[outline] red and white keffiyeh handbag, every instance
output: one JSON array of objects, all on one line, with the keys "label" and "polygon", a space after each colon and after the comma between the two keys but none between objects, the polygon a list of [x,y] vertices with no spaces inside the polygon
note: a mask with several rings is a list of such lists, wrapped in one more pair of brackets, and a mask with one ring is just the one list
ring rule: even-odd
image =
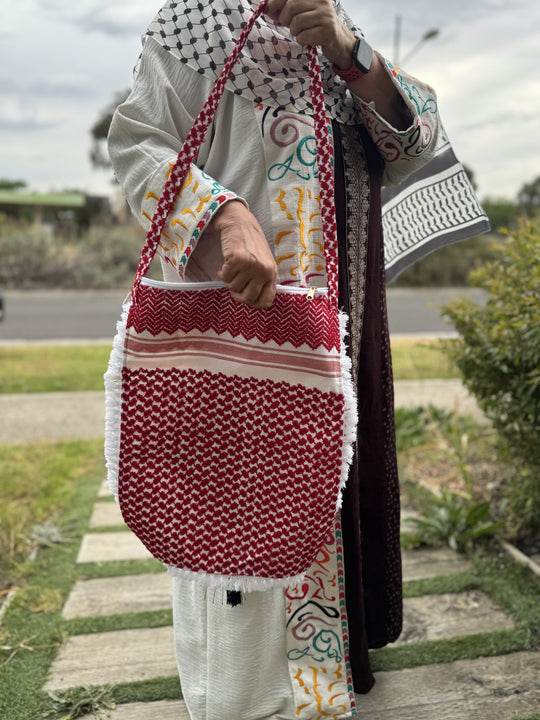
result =
[{"label": "red and white keffiyeh handbag", "polygon": [[143,248],[130,300],[124,307],[106,376],[106,456],[110,486],[119,501],[124,520],[154,556],[167,565],[172,573],[186,574],[232,590],[257,590],[296,583],[310,566],[333,526],[351,458],[356,425],[356,408],[344,338],[347,318],[338,311],[338,272],[331,141],[316,50],[308,47],[318,161],[328,289],[280,287],[270,308],[254,309],[235,301],[222,283],[163,283],[145,278],[176,196],[204,138],[233,65],[265,3],[261,4],[245,27],[233,52],[186,140],[164,190]]}]

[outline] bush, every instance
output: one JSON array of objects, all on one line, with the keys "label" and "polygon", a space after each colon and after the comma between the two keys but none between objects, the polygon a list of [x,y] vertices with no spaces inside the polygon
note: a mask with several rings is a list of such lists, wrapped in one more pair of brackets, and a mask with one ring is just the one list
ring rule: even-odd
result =
[{"label": "bush", "polygon": [[540,444],[539,439],[540,397],[540,233],[538,225],[522,222],[517,230],[498,247],[496,259],[471,273],[470,282],[488,291],[488,302],[483,308],[466,299],[460,299],[443,308],[443,314],[452,321],[459,335],[457,339],[445,343],[452,359],[461,371],[465,383],[497,430],[500,440],[501,459],[506,462],[507,492],[513,516],[514,534],[538,533],[540,529]]},{"label": "bush", "polygon": [[16,222],[0,218],[0,285],[9,288],[25,289],[30,288],[116,288],[132,283],[144,237],[139,228],[130,226],[94,227],[79,237],[67,238],[55,235],[47,228],[20,221]]}]

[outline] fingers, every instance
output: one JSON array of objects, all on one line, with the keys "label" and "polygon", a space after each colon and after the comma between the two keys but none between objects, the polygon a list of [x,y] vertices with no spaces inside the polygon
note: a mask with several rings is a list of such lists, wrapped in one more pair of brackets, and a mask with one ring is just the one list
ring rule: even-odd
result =
[{"label": "fingers", "polygon": [[346,56],[348,61],[351,50],[351,41],[354,45],[354,36],[338,18],[332,0],[269,0],[266,13],[285,27],[288,27],[298,43],[304,46],[320,46],[327,59],[334,62]]},{"label": "fingers", "polygon": [[220,278],[224,281],[234,299],[253,307],[269,307],[274,300],[276,289],[276,275],[273,267],[266,268],[254,262],[249,270],[235,271],[239,264],[232,262],[225,262],[219,274]]},{"label": "fingers", "polygon": [[[304,21],[313,22],[313,18],[317,18],[319,22],[323,23],[334,16],[335,12],[332,0],[269,0],[265,12],[275,20],[279,20],[280,24],[290,28],[293,33],[292,28],[293,21],[297,20],[297,27],[299,18],[304,18]],[[307,17],[311,15],[311,20]]]},{"label": "fingers", "polygon": [[268,283],[261,285],[255,282],[248,282],[241,292],[236,292],[230,288],[231,294],[234,299],[251,307],[256,308],[265,308],[271,306],[275,297],[276,291],[276,287],[274,283]]},{"label": "fingers", "polygon": [[286,4],[287,0],[268,0],[264,13],[273,19],[277,21],[283,8]]},{"label": "fingers", "polygon": [[219,275],[235,299],[254,307],[268,307],[274,299],[277,276],[277,266],[261,227],[249,210],[243,204],[229,208],[229,214],[225,211],[220,220],[221,246],[224,260]]}]

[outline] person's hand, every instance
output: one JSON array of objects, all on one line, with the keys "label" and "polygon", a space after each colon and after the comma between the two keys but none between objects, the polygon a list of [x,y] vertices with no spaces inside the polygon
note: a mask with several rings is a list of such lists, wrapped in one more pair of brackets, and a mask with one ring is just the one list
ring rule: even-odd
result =
[{"label": "person's hand", "polygon": [[269,0],[264,12],[270,17],[289,29],[300,45],[321,46],[322,52],[330,62],[343,69],[348,69],[351,65],[351,57],[355,42],[355,38],[351,31],[342,23],[336,13],[332,0]]},{"label": "person's hand", "polygon": [[258,308],[270,306],[275,298],[277,275],[277,266],[261,227],[253,215],[242,202],[231,200],[222,206],[215,214],[204,233],[219,233],[223,260],[223,264],[218,274],[236,300]]}]

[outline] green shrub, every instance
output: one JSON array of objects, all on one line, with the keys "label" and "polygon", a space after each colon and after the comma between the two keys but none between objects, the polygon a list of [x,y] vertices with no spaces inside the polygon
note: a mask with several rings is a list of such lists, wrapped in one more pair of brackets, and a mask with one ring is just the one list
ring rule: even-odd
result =
[{"label": "green shrub", "polygon": [[488,291],[488,303],[482,308],[464,297],[443,308],[443,314],[453,322],[460,337],[445,344],[451,357],[461,371],[465,383],[497,430],[500,438],[501,458],[506,461],[507,491],[513,515],[514,531],[516,535],[540,531],[540,449],[539,434],[540,412],[540,234],[538,225],[522,222],[517,230],[498,247],[496,259],[469,274],[471,283]]},{"label": "green shrub", "polygon": [[144,237],[139,228],[131,226],[93,227],[79,237],[64,237],[54,234],[46,227],[20,221],[16,222],[0,218],[0,285],[9,288],[75,288],[82,289],[122,287],[131,283],[136,269]]},{"label": "green shrub", "polygon": [[494,522],[490,521],[490,502],[475,502],[470,498],[444,489],[440,493],[431,493],[422,517],[410,517],[405,520],[406,525],[412,526],[412,533],[408,538],[408,542],[424,544],[430,546],[435,546],[447,543],[454,551],[464,551],[472,549],[476,541],[480,538],[492,535],[504,526],[504,521]]}]

